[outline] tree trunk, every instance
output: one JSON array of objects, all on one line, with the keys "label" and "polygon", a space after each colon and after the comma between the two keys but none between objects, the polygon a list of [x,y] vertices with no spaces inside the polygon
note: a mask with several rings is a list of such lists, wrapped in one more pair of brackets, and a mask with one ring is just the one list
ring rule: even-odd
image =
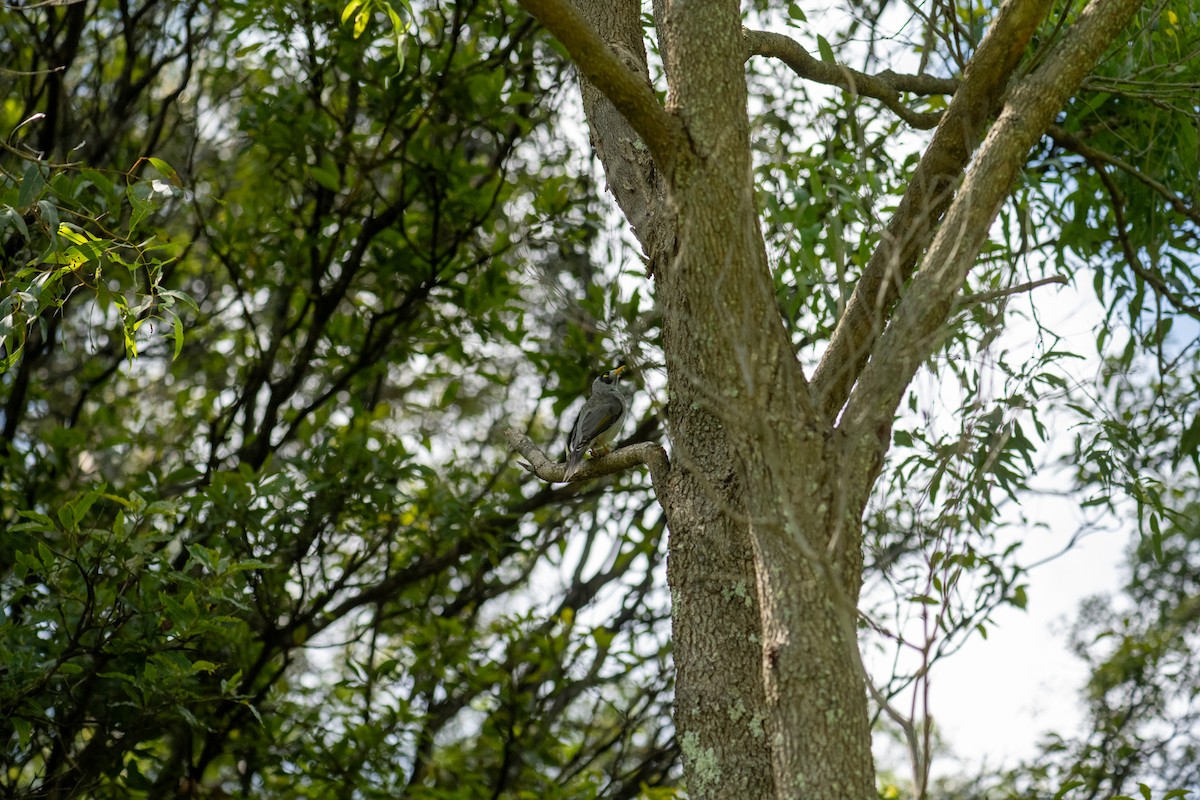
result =
[{"label": "tree trunk", "polygon": [[[672,598],[673,646],[676,670],[675,722],[691,795],[697,797],[776,798],[766,733],[760,619],[752,550],[739,483],[723,426],[709,409],[707,396],[690,382],[672,380],[668,415],[676,451],[667,491],[661,498],[670,529],[668,575]],[[635,131],[602,91],[583,78],[582,95],[592,138],[612,191],[645,251],[651,274],[670,277],[679,221],[667,199],[668,185]],[[637,0],[585,0],[578,4],[585,17],[626,65],[650,85]],[[687,328],[664,319],[664,341],[677,341]],[[687,349],[667,344],[670,354]]]},{"label": "tree trunk", "polygon": [[[691,147],[678,155],[669,179],[655,165],[627,121],[595,86],[584,80],[585,111],[612,190],[648,254],[664,316],[663,343],[670,381],[669,423],[674,457],[669,496],[663,498],[671,533],[668,577],[672,588],[674,649],[677,672],[676,722],[690,793],[696,797],[778,797],[804,790],[809,796],[868,797],[874,790],[865,692],[857,660],[854,607],[861,578],[857,523],[841,537],[837,589],[827,588],[830,558],[809,559],[815,548],[795,541],[818,541],[823,552],[831,539],[832,489],[824,482],[828,427],[819,423],[775,305],[752,185],[740,17],[735,3],[721,8],[660,7],[659,23],[673,98],[688,133]],[[637,2],[581,2],[585,17],[626,65],[648,82]],[[695,40],[696,29],[718,30],[723,50]]]},{"label": "tree trunk", "polygon": [[[907,293],[860,312],[814,394],[796,359],[776,305],[754,195],[740,9],[735,1],[655,0],[655,20],[670,92],[665,113],[649,88],[638,1],[579,0],[582,16],[562,0],[521,0],[567,45],[582,71],[585,112],[611,188],[647,253],[663,315],[663,348],[669,376],[668,417],[673,466],[662,501],[670,531],[668,578],[671,586],[677,679],[675,718],[689,794],[695,798],[874,798],[875,792],[867,699],[857,641],[857,603],[862,581],[861,518],[891,438],[891,422],[903,391],[929,352],[1026,152],[1139,3],[1135,0],[1094,0],[1045,65],[1018,86],[980,152],[971,176],[947,211],[946,221]],[[965,73],[949,135],[967,136],[957,157],[929,167],[945,188],[960,175],[978,126],[990,111],[1046,7],[1046,0],[1008,0],[977,56],[982,67]],[[948,203],[908,198],[923,247]],[[881,255],[877,269],[905,281],[912,268]]]},{"label": "tree trunk", "polygon": [[[660,277],[659,299],[664,311],[664,348],[673,394],[689,387],[690,403],[672,405],[672,450],[687,453],[702,446],[703,434],[678,420],[698,406],[721,421],[730,442],[753,543],[761,618],[768,738],[777,797],[866,798],[875,794],[866,695],[857,658],[855,606],[861,579],[857,508],[849,511],[853,524],[837,538],[828,522],[836,517],[832,480],[836,480],[829,427],[818,415],[777,309],[754,196],[739,4],[664,3],[657,23],[671,90],[670,105],[677,109],[690,145],[675,167],[669,197],[679,217],[679,246],[668,270]],[[678,662],[712,655],[677,651]]]}]

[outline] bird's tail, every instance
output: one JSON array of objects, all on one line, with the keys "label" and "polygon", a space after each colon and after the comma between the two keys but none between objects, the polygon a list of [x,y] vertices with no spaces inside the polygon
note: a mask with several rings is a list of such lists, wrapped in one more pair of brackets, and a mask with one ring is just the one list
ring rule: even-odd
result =
[{"label": "bird's tail", "polygon": [[582,464],[584,454],[584,450],[580,449],[572,449],[568,454],[567,466],[564,475],[563,482],[570,481],[573,476],[578,470]]}]

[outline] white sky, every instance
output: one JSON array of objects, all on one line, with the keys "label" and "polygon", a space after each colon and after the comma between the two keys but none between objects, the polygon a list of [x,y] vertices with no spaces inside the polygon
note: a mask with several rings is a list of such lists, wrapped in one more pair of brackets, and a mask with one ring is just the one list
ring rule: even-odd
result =
[{"label": "white sky", "polygon": [[[1085,666],[1066,649],[1067,632],[1083,597],[1117,589],[1126,535],[1106,534],[1087,538],[1066,555],[1031,572],[1027,613],[1006,607],[997,614],[986,641],[977,637],[936,669],[932,679],[932,709],[943,736],[958,758],[934,761],[934,774],[971,774],[984,765],[991,767],[1014,766],[1017,759],[1035,755],[1040,736],[1050,729],[1068,736],[1076,731],[1082,719],[1080,693],[1088,676]],[[1067,514],[1063,522],[1074,527]]]}]

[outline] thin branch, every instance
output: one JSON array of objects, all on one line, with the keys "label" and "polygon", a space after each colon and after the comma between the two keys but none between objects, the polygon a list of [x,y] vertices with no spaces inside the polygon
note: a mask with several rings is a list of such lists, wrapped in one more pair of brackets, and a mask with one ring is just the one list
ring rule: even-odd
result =
[{"label": "thin branch", "polygon": [[813,391],[827,419],[833,420],[846,401],[900,295],[900,291],[914,272],[919,254],[931,240],[936,225],[950,205],[954,190],[990,116],[998,109],[1009,78],[1027,44],[1049,8],[1049,1],[1006,0],[965,70],[960,84],[913,176],[898,207],[853,292],[812,380]]},{"label": "thin branch", "polygon": [[990,302],[1035,289],[1048,284],[1060,284],[1065,285],[1070,281],[1064,276],[1056,275],[1006,288],[963,296],[957,303],[959,307]]},{"label": "thin branch", "polygon": [[[1047,130],[1048,135],[1058,145],[1083,157],[1090,162],[1110,165],[1126,173],[1161,196],[1176,212],[1200,225],[1200,211],[1187,205],[1179,195],[1157,180],[1147,175],[1133,165],[1114,155],[1097,149],[1089,145],[1077,136],[1053,124]],[[1097,167],[1098,171],[1103,173],[1103,168]]]},{"label": "thin branch", "polygon": [[1144,266],[1129,238],[1124,199],[1112,178],[1101,164],[1092,163],[1112,202],[1118,242],[1132,271],[1155,291],[1157,295],[1165,298],[1179,311],[1195,319],[1200,319],[1200,307],[1188,302],[1182,295],[1170,289],[1161,275]]},{"label": "thin branch", "polygon": [[64,65],[55,67],[37,70],[17,70],[4,67],[0,67],[0,74],[4,74],[21,77],[28,77],[48,75],[58,73],[65,70]]},{"label": "thin branch", "polygon": [[635,71],[625,64],[569,0],[520,0],[521,5],[555,36],[565,47],[584,76],[604,94],[622,114],[645,143],[661,169],[668,173],[673,165],[676,153],[685,136],[682,123],[661,106],[652,88]]},{"label": "thin branch", "polygon": [[[621,448],[605,456],[586,460],[570,482],[577,482],[623,471],[638,465],[648,466],[656,493],[661,499],[670,465],[665,450],[659,445],[648,441]],[[506,428],[504,435],[511,448],[520,453],[529,463],[520,466],[543,480],[554,483],[563,482],[566,466],[565,462],[554,462],[527,435],[513,428]]]},{"label": "thin branch", "polygon": [[918,75],[904,75],[888,71],[875,75],[864,73],[840,64],[830,64],[814,58],[796,41],[785,35],[771,32],[743,29],[743,37],[749,56],[756,55],[779,59],[802,78],[842,88],[854,95],[860,95],[878,100],[914,128],[927,129],[935,127],[943,116],[943,112],[914,112],[900,101],[900,92],[913,92],[921,94],[954,94],[959,81]]},{"label": "thin branch", "polygon": [[914,776],[916,781],[922,764],[928,763],[928,749],[923,750],[914,725],[914,717],[905,715],[895,708],[875,685],[869,674],[864,671],[864,680],[869,692],[879,707],[893,722],[901,730],[907,746]]},{"label": "thin branch", "polygon": [[84,0],[42,0],[42,2],[31,3],[26,5],[10,4],[6,3],[0,6],[6,10],[15,11],[26,11],[46,7],[58,7],[70,5],[86,1]]}]

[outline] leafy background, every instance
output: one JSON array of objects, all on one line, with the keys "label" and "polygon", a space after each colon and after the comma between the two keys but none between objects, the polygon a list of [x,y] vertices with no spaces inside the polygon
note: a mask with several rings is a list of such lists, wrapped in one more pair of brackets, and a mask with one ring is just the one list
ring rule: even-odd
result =
[{"label": "leafy background", "polygon": [[[1,18],[0,361],[0,785],[9,797],[674,797],[680,777],[670,719],[671,682],[663,518],[641,473],[581,485],[544,486],[521,471],[496,434],[514,421],[556,452],[593,373],[619,359],[638,366],[628,441],[662,439],[656,321],[641,264],[623,239],[581,135],[571,68],[514,3],[97,1],[9,10]],[[920,690],[932,665],[987,628],[996,609],[1027,604],[1025,563],[998,532],[1033,494],[1030,478],[1062,456],[1080,501],[1140,531],[1122,601],[1088,603],[1071,640],[1092,671],[1085,733],[1063,732],[1017,770],[943,780],[935,791],[959,797],[1075,792],[1081,797],[1196,786],[1195,460],[1200,431],[1195,339],[1197,199],[1196,107],[1195,10],[1148,5],[1129,44],[1113,53],[1032,158],[967,293],[1058,275],[1093,289],[1107,311],[1096,346],[1108,359],[1092,385],[1071,380],[1053,333],[1028,314],[1046,347],[1014,354],[997,345],[997,331],[1023,311],[1002,300],[965,304],[930,370],[959,398],[951,408],[916,384],[870,517],[870,579],[863,640],[920,654],[877,682],[885,699]],[[750,62],[760,199],[781,311],[802,359],[819,353],[924,140],[865,100],[814,90],[768,63]],[[847,43],[882,36],[904,5],[883,3],[816,37],[800,9],[748,11],[810,42],[812,51],[878,71],[895,55]],[[995,8],[937,6],[925,14],[927,40],[906,27],[889,41],[942,76],[955,73]],[[898,722],[880,711],[879,725],[926,752],[941,747],[926,709]],[[1047,21],[1043,47],[1080,8],[1068,2]],[[884,771],[884,795],[924,780]],[[920,111],[940,108],[935,98],[908,98]]]}]

